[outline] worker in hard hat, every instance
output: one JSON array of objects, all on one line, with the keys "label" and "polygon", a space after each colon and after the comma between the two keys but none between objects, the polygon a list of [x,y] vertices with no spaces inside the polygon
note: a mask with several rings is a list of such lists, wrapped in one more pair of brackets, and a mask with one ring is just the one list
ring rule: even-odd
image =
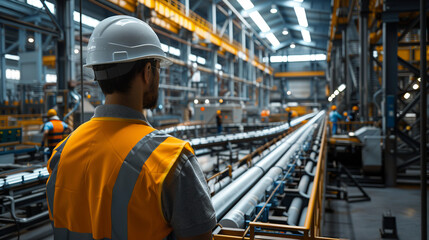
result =
[{"label": "worker in hard hat", "polygon": [[292,112],[290,108],[291,107],[288,107],[285,109],[287,113],[287,119],[289,127],[291,127]]},{"label": "worker in hard hat", "polygon": [[218,134],[222,133],[222,119],[221,110],[217,110],[216,115],[216,120],[217,130]]},{"label": "worker in hard hat", "polygon": [[341,114],[338,113],[336,109],[338,108],[334,105],[332,106],[331,107],[331,111],[329,115],[330,120],[332,123],[332,135],[335,135],[337,132],[337,127],[338,121],[342,120],[342,118]]},{"label": "worker in hard hat", "polygon": [[64,122],[60,120],[55,109],[49,109],[47,114],[48,120],[43,126],[43,136],[41,146],[44,147],[46,141],[47,141],[47,145],[49,149],[48,157],[52,154],[53,150],[62,139],[63,141],[63,135],[64,135],[66,131],[70,131],[72,130],[67,123]]},{"label": "worker in hard hat", "polygon": [[95,28],[89,40],[86,67],[92,68],[95,78],[105,96],[105,104],[96,107],[94,116],[78,128],[54,150],[54,155],[47,164],[50,175],[47,185],[47,196],[50,218],[53,222],[55,239],[161,239],[173,237],[180,239],[211,239],[211,230],[216,226],[216,215],[210,199],[206,182],[192,148],[188,142],[173,137],[155,129],[148,123],[142,113],[142,109],[153,109],[157,104],[160,72],[160,68],[170,63],[162,49],[158,37],[149,25],[138,19],[130,16],[120,15],[104,19]]},{"label": "worker in hard hat", "polygon": [[343,114],[344,121],[346,122],[344,128],[343,126],[343,130],[348,131],[350,131],[350,126],[349,122],[351,121],[350,116],[347,111],[344,111]]},{"label": "worker in hard hat", "polygon": [[352,112],[351,110],[350,117],[351,121],[356,121],[360,120],[358,118],[358,113],[359,107],[355,105],[355,106],[352,107]]}]

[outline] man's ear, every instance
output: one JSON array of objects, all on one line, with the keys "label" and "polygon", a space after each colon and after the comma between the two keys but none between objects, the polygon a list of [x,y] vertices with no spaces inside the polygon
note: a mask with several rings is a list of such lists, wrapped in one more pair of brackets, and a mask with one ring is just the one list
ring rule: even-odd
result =
[{"label": "man's ear", "polygon": [[145,84],[148,84],[151,78],[152,71],[151,66],[151,65],[148,61],[144,66],[144,68],[142,72],[142,78]]}]

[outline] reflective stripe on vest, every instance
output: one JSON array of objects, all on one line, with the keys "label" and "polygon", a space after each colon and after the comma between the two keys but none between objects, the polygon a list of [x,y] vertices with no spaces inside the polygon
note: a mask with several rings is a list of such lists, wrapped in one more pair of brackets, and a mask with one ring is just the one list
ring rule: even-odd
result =
[{"label": "reflective stripe on vest", "polygon": [[48,146],[50,147],[54,147],[63,139],[64,127],[61,120],[51,120],[50,121],[53,125],[53,129],[48,132]]},{"label": "reflective stripe on vest", "polygon": [[55,190],[55,186],[57,174],[58,166],[58,162],[59,162],[62,151],[69,137],[68,138],[64,140],[62,144],[58,147],[57,146],[55,154],[51,157],[49,167],[52,171],[48,180],[47,185],[47,199],[49,211],[51,215],[52,216],[53,216],[53,212],[54,208],[53,209]]},{"label": "reflective stripe on vest", "polygon": [[128,239],[128,223],[127,208],[136,182],[144,164],[154,150],[163,142],[168,138],[168,135],[156,130],[141,139],[133,148],[127,156],[122,164],[113,189],[112,196],[111,216],[112,226],[112,239]]}]

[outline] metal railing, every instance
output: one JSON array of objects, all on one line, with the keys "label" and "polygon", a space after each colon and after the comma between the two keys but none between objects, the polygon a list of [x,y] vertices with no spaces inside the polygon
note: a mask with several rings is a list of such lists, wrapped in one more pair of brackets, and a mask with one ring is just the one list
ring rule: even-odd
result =
[{"label": "metal railing", "polygon": [[[376,126],[377,122],[373,121],[368,121],[364,122],[358,121],[352,121],[348,122],[344,121],[338,121],[337,124],[337,133],[346,134],[350,133],[348,132],[353,132],[365,126]],[[333,122],[329,121],[328,123],[330,128],[331,130],[333,126]],[[331,132],[333,135],[332,131]]]}]

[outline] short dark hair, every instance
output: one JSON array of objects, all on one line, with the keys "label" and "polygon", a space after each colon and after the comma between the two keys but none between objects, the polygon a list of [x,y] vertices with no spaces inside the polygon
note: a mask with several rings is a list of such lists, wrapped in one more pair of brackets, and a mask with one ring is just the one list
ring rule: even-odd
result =
[{"label": "short dark hair", "polygon": [[[131,82],[134,77],[143,70],[145,65],[150,62],[151,66],[156,66],[156,59],[143,59],[135,62],[127,63],[119,63],[99,65],[94,65],[93,68],[94,72],[99,71],[106,70],[111,68],[116,67],[120,64],[120,65],[124,65],[124,69],[125,68],[131,64],[134,64],[130,71],[119,76],[111,78],[103,79],[101,80],[97,79],[97,75],[95,75],[95,79],[98,83],[104,95],[111,94],[115,92],[124,93],[128,91],[131,87]],[[156,69],[155,67],[152,67],[152,71],[155,73]]]}]

